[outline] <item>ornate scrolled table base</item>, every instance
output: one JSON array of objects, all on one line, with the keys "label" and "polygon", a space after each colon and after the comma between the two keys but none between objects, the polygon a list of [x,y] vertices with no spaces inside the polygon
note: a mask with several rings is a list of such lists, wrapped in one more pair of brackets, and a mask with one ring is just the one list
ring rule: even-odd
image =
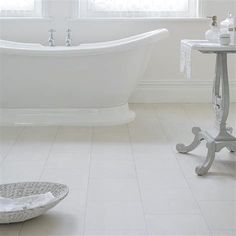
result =
[{"label": "ornate scrolled table base", "polygon": [[196,167],[196,173],[200,176],[206,175],[208,171],[212,165],[215,158],[215,153],[220,152],[223,148],[227,148],[231,152],[236,152],[236,137],[232,136],[233,128],[226,128],[226,122],[228,117],[229,111],[230,98],[229,93],[228,71],[227,64],[227,53],[235,53],[236,51],[226,51],[198,50],[204,53],[216,53],[217,57],[216,62],[216,72],[213,89],[213,104],[216,115],[216,135],[212,135],[206,131],[202,131],[199,127],[193,127],[192,131],[195,137],[192,143],[187,146],[183,144],[177,144],[176,148],[178,152],[183,153],[187,153],[192,151],[204,140],[207,142],[206,146],[208,150],[206,159],[204,163],[200,166]]},{"label": "ornate scrolled table base", "polygon": [[176,148],[178,152],[185,154],[192,151],[199,145],[200,145],[201,141],[205,140],[207,142],[206,146],[208,150],[206,159],[204,163],[200,166],[196,167],[196,173],[201,176],[207,174],[207,173],[211,166],[214,160],[216,152],[220,152],[222,149],[226,147],[229,151],[234,152],[236,152],[236,139],[232,136],[232,140],[224,140],[218,141],[214,138],[207,132],[203,131],[199,128],[197,127],[193,127],[192,131],[195,136],[194,141],[188,146],[187,146],[183,144],[177,144]]}]

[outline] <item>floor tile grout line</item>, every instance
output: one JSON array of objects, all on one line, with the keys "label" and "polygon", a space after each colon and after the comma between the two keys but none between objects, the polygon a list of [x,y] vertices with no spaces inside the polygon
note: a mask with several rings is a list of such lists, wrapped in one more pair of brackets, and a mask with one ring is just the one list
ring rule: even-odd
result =
[{"label": "floor tile grout line", "polygon": [[[178,166],[179,166],[179,170],[180,170],[187,184],[189,189],[191,192],[193,198],[199,209],[199,211],[202,217],[203,218],[206,225],[210,234],[211,235],[212,235],[212,231],[202,211],[198,201],[195,196],[195,195],[192,190],[187,178],[186,177],[184,172],[180,164],[178,159],[176,158]],[[171,141],[166,133],[162,123],[160,120],[161,127],[167,139]],[[183,104],[179,105],[181,108],[182,110],[183,108],[184,113],[186,113],[185,108],[184,110]],[[174,151],[174,149],[173,151],[172,146],[170,146],[170,147],[172,151],[173,153]],[[188,120],[191,121],[189,118],[188,116]]]},{"label": "floor tile grout line", "polygon": [[131,151],[133,159],[134,166],[135,170],[136,179],[138,187],[139,195],[142,208],[143,215],[145,226],[145,231],[147,236],[149,235],[147,221],[146,217],[144,204],[142,195],[141,186],[139,179],[135,157],[133,147],[132,136],[131,138],[130,128],[128,124],[127,126],[126,124],[128,133],[130,146],[131,147]]},{"label": "floor tile grout line", "polygon": [[[199,202],[194,193],[192,189],[188,179],[185,174],[181,165],[180,164],[179,160],[177,159],[178,164],[181,171],[182,172],[185,179],[193,196],[194,199],[199,208],[201,214],[208,228],[210,235],[213,235],[212,229],[211,229],[210,225],[209,225],[207,220],[200,206]],[[192,122],[193,122],[191,118],[187,115],[187,113],[186,109],[183,104],[181,106],[183,110],[186,117],[188,117],[188,119]],[[200,176],[199,178],[201,178]]]},{"label": "floor tile grout line", "polygon": [[87,212],[88,208],[88,203],[89,187],[91,170],[92,160],[92,151],[93,147],[94,131],[94,127],[91,127],[90,133],[91,131],[90,142],[90,154],[89,167],[88,174],[87,187],[86,196],[85,207],[83,215],[83,221],[82,234],[83,236],[85,235],[86,227]]},{"label": "floor tile grout line", "polygon": [[[56,130],[54,137],[52,140],[52,142],[49,149],[47,157],[44,163],[44,165],[42,169],[41,173],[38,180],[40,181],[41,178],[44,172],[45,167],[48,159],[50,156],[51,151],[53,147],[55,141],[59,130],[59,127],[57,127]],[[21,236],[21,235],[25,222],[23,222],[18,232],[17,236]]]},{"label": "floor tile grout line", "polygon": [[149,213],[145,215],[152,216],[171,216],[169,215],[174,216],[202,216],[198,213],[170,213],[166,212],[168,213]]},{"label": "floor tile grout line", "polygon": [[[26,128],[27,127],[21,127],[21,129],[17,135],[14,142],[13,143],[10,147],[2,161],[0,163],[0,167],[1,165],[6,159],[9,154],[13,149],[16,144],[19,140]],[[17,236],[20,236],[20,233],[23,227],[23,224],[25,223],[21,223],[20,227],[17,233]]]},{"label": "floor tile grout line", "polygon": [[16,145],[23,133],[26,128],[27,127],[22,127],[18,134],[16,136],[15,140],[11,146],[10,147],[6,154],[4,155],[2,161],[1,160],[0,165],[3,164],[3,163],[7,158],[9,154],[13,149],[15,145]]},{"label": "floor tile grout line", "polygon": [[21,233],[23,228],[24,222],[22,222],[19,229],[17,233],[17,236],[20,236]]},{"label": "floor tile grout line", "polygon": [[183,175],[187,183],[192,194],[193,198],[197,205],[201,214],[201,215],[203,218],[206,224],[210,234],[212,235],[212,231],[210,225],[208,223],[206,218],[203,213],[198,200],[197,199],[193,191],[192,190],[191,185],[189,183],[188,179],[187,179],[183,170],[179,162],[179,160],[177,160],[178,164]]},{"label": "floor tile grout line", "polygon": [[46,168],[46,165],[50,157],[52,150],[57,138],[59,131],[59,127],[57,126],[55,134],[52,140],[52,142],[49,149],[47,156],[47,158],[45,159],[43,167],[40,175],[39,179],[40,181]]}]

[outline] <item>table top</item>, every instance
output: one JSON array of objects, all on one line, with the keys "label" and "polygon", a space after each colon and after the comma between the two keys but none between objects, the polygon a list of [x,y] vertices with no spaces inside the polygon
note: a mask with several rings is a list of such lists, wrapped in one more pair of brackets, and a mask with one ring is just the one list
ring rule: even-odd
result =
[{"label": "table top", "polygon": [[197,50],[203,53],[236,53],[236,45],[223,46],[218,43],[212,43],[206,40],[183,40],[182,39],[181,44],[189,47],[195,50]]}]

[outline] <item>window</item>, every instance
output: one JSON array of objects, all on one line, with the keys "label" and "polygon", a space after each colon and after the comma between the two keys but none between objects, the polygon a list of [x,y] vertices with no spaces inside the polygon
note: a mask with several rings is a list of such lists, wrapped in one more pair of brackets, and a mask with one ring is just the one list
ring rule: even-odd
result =
[{"label": "window", "polygon": [[42,0],[0,0],[0,16],[5,17],[38,17],[42,16]]},{"label": "window", "polygon": [[80,0],[80,16],[83,17],[198,17],[198,0]]}]

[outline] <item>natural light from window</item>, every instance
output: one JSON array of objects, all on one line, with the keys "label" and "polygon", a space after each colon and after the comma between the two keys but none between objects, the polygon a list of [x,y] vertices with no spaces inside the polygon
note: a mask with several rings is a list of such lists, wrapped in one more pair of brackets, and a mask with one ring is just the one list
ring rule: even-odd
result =
[{"label": "natural light from window", "polygon": [[189,6],[189,0],[89,0],[92,7],[97,11],[159,11],[187,11]]},{"label": "natural light from window", "polygon": [[198,17],[198,0],[77,0],[80,1],[79,7],[81,17],[127,17],[188,17]]},{"label": "natural light from window", "polygon": [[0,0],[0,11],[33,11],[35,7],[35,0]]}]

